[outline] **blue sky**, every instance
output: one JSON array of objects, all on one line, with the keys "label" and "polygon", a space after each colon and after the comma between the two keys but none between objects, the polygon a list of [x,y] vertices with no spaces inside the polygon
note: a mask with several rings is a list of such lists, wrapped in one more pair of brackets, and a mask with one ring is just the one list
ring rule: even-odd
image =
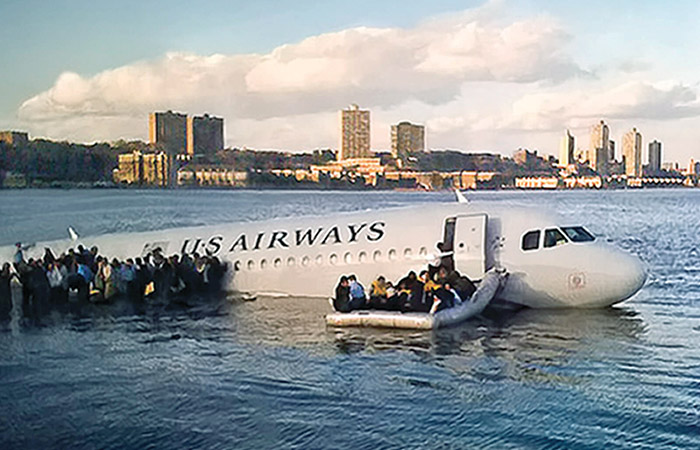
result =
[{"label": "blue sky", "polygon": [[300,150],[337,146],[337,111],[353,100],[372,110],[373,148],[380,149],[388,146],[388,126],[396,120],[412,120],[427,124],[429,145],[436,148],[458,148],[466,151],[487,150],[509,153],[520,147],[538,148],[545,153],[557,154],[558,138],[567,127],[572,129],[582,149],[588,146],[588,127],[602,118],[609,122],[616,141],[631,126],[640,127],[646,143],[656,138],[664,142],[667,159],[700,159],[699,82],[700,2],[681,1],[665,4],[654,1],[450,1],[210,1],[205,3],[188,1],[4,1],[0,3],[0,49],[5,57],[0,64],[0,128],[25,128],[33,136],[84,141],[146,138],[146,113],[151,109],[178,109],[197,114],[207,111],[226,118],[227,145]]}]

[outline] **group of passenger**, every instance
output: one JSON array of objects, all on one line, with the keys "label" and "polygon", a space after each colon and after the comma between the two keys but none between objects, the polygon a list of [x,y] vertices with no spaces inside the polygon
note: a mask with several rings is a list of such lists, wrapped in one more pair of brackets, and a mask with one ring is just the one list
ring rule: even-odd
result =
[{"label": "group of passenger", "polygon": [[122,260],[100,255],[97,246],[89,249],[79,245],[58,256],[54,255],[51,249],[45,248],[43,258],[25,260],[24,253],[28,248],[17,242],[13,263],[4,263],[0,272],[0,314],[6,315],[12,309],[12,280],[16,279],[21,286],[23,310],[32,310],[43,304],[59,304],[68,302],[72,292],[78,302],[109,302],[117,298],[123,298],[137,303],[152,298],[169,300],[175,296],[217,291],[221,289],[227,267],[218,258],[200,254],[163,256],[159,248],[143,257],[129,258]]},{"label": "group of passenger", "polygon": [[469,299],[476,289],[475,285],[469,278],[460,274],[449,265],[429,266],[427,270],[422,270],[418,276],[413,270],[395,284],[380,275],[372,282],[368,294],[355,275],[341,276],[335,291],[333,302],[334,310],[341,312],[347,312],[366,309],[373,310],[383,310],[407,312],[421,312],[432,313],[461,304]]}]

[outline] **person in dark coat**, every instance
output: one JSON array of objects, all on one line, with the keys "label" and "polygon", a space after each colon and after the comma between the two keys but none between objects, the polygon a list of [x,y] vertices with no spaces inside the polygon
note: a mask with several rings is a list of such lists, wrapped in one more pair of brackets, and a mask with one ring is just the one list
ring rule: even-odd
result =
[{"label": "person in dark coat", "polygon": [[8,316],[12,308],[12,298],[11,281],[16,275],[11,272],[9,263],[5,263],[0,271],[0,319]]},{"label": "person in dark coat", "polygon": [[339,312],[350,312],[350,292],[349,281],[346,276],[341,276],[338,284],[335,290],[335,296],[333,300],[333,305],[335,310]]}]

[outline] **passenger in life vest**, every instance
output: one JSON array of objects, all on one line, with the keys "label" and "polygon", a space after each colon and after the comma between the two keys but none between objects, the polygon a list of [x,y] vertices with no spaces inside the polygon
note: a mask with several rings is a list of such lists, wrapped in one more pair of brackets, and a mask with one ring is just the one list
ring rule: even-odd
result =
[{"label": "passenger in life vest", "polygon": [[368,309],[386,309],[388,302],[388,291],[390,284],[386,280],[384,276],[380,275],[379,277],[372,282],[370,289],[370,296],[368,304]]}]

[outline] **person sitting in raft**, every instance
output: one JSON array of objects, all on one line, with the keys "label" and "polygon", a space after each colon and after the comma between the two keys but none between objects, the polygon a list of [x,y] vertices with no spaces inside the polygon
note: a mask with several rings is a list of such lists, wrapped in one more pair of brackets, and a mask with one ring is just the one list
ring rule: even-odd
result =
[{"label": "person sitting in raft", "polygon": [[366,307],[367,300],[364,286],[359,282],[354,274],[348,275],[350,294],[350,304],[351,310],[362,309]]},{"label": "person sitting in raft", "polygon": [[372,282],[370,289],[370,296],[369,301],[367,305],[369,309],[383,309],[387,305],[389,282],[388,284],[384,276],[380,275],[379,277]]},{"label": "person sitting in raft", "polygon": [[398,281],[395,287],[393,295],[389,296],[387,300],[387,310],[398,311],[403,311],[407,310],[407,305],[410,293],[411,277],[410,272],[407,276]]},{"label": "person sitting in raft", "polygon": [[462,300],[458,292],[449,283],[445,283],[444,289],[448,292],[452,294],[452,300],[453,306],[458,306],[462,304]]},{"label": "person sitting in raft", "polygon": [[408,286],[409,292],[407,301],[404,307],[404,312],[428,312],[431,305],[425,300],[424,291],[424,283],[417,277],[416,277],[414,272],[411,272],[411,278]]},{"label": "person sitting in raft", "polygon": [[455,270],[449,271],[442,266],[437,273],[437,282],[443,286],[447,283],[449,283],[453,289],[457,292],[462,299],[468,299],[476,291],[476,287],[472,281],[467,277],[460,274]]},{"label": "person sitting in raft", "polygon": [[424,270],[420,272],[419,278],[422,282],[424,286],[424,292],[428,293],[433,291],[439,288],[441,286],[435,282],[433,278],[429,276],[429,270]]},{"label": "person sitting in raft", "polygon": [[444,309],[453,307],[456,303],[455,299],[459,297],[449,283],[443,278],[438,279],[438,285],[437,289],[432,290],[429,297],[432,297],[432,304],[429,311],[431,314]]},{"label": "person sitting in raft", "polygon": [[338,284],[335,290],[335,296],[333,300],[333,306],[336,311],[341,312],[349,312],[350,298],[350,293],[348,277],[344,275],[341,276]]}]

